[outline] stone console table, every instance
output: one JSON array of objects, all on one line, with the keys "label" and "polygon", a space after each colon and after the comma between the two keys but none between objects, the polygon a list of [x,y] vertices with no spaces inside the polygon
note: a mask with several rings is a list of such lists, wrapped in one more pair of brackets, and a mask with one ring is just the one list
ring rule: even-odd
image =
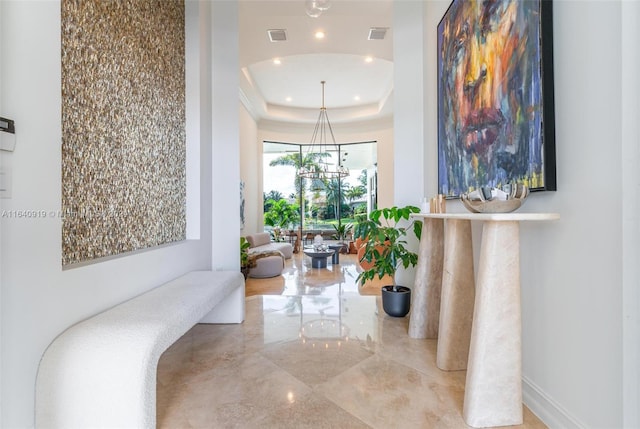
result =
[{"label": "stone console table", "polygon": [[[414,294],[417,298],[411,311],[409,335],[415,338],[438,338],[437,367],[446,370],[467,369],[463,413],[464,421],[474,428],[523,424],[521,370],[521,328],[519,222],[524,221],[543,221],[559,219],[559,215],[551,213],[504,213],[486,214],[464,213],[412,214],[412,217],[424,219]],[[475,288],[473,280],[473,260],[470,221],[483,221],[482,240]],[[438,301],[439,309],[434,309],[434,303],[425,302],[424,298]],[[446,220],[446,237],[441,231]],[[443,263],[439,266],[439,255],[443,255]]]}]

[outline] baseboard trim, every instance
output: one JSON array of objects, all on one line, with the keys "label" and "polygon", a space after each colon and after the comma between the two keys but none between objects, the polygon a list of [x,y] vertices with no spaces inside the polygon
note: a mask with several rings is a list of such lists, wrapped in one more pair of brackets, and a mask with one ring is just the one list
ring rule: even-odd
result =
[{"label": "baseboard trim", "polygon": [[586,429],[586,425],[583,424],[560,405],[555,400],[549,396],[539,387],[529,379],[523,376],[522,379],[523,384],[522,389],[523,397],[523,401],[527,407],[547,425],[551,429]]}]

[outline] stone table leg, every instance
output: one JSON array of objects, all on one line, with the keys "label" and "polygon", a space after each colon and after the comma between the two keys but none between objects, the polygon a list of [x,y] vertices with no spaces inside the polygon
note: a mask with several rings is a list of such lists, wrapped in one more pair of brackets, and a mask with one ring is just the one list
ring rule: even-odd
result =
[{"label": "stone table leg", "polygon": [[474,307],[475,290],[471,224],[470,220],[458,220],[448,219],[446,223],[444,253],[444,270],[442,280],[442,289],[436,366],[443,370],[462,370],[467,368]]},{"label": "stone table leg", "polygon": [[522,389],[521,382],[521,315],[520,292],[519,241],[519,225],[517,221],[500,222],[496,221],[488,221],[484,223],[478,274],[474,313],[464,399],[463,416],[466,423],[474,427],[482,427],[518,425],[523,423]]},{"label": "stone table leg", "polygon": [[427,338],[434,339],[438,337],[438,332],[444,248],[444,219],[436,219],[424,218],[423,222],[414,287],[412,291],[412,301],[408,334],[412,338],[422,339]]}]

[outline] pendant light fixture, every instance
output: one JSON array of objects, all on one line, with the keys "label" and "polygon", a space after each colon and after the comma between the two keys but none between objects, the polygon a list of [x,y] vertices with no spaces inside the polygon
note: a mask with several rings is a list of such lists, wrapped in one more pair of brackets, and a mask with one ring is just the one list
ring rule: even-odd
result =
[{"label": "pendant light fixture", "polygon": [[[302,154],[304,162],[298,173],[299,177],[315,180],[327,180],[341,178],[348,176],[349,172],[347,168],[342,165],[338,146],[336,143],[332,128],[326,111],[324,96],[325,81],[321,81],[322,89],[322,104],[317,122],[314,129],[311,140],[306,152]],[[331,140],[327,142],[329,136]]]}]

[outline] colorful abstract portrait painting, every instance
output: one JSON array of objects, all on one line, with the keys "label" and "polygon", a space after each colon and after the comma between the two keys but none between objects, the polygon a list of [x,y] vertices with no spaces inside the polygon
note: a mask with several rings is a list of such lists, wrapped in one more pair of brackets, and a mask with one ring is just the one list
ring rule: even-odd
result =
[{"label": "colorful abstract portrait painting", "polygon": [[438,164],[439,192],[451,198],[480,187],[498,187],[515,181],[528,186],[532,190],[556,190],[553,92],[552,5],[550,1],[474,0],[454,0],[438,25]]}]

